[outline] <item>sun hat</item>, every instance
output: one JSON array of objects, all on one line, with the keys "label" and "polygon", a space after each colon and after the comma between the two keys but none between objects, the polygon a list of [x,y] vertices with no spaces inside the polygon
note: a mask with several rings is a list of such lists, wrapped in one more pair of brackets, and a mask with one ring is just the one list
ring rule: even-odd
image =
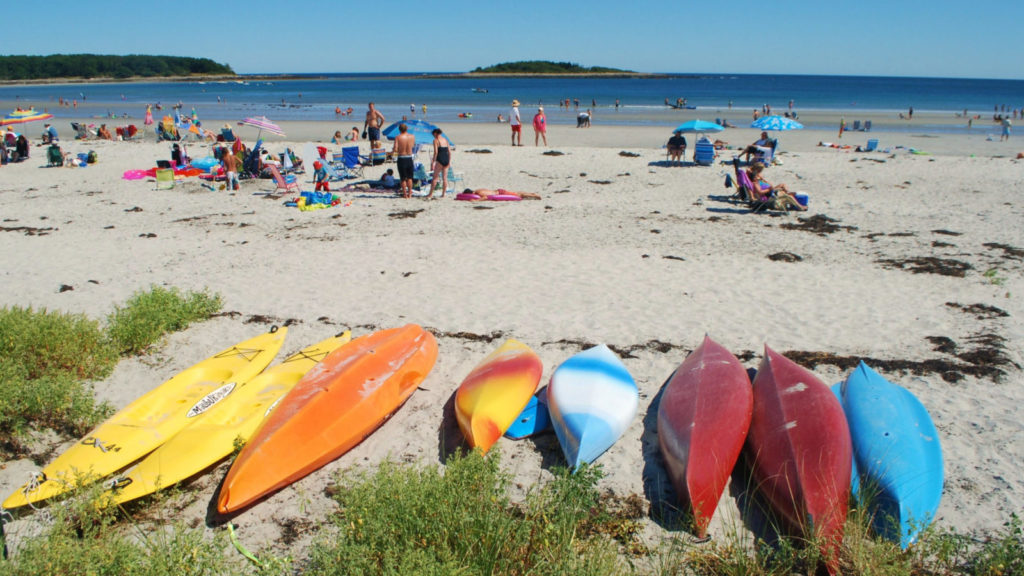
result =
[{"label": "sun hat", "polygon": [[543,112],[544,110],[543,106],[538,106],[538,111]]},{"label": "sun hat", "polygon": [[512,102],[512,105],[515,106],[519,106],[520,104],[521,103],[517,100],[515,98]]}]

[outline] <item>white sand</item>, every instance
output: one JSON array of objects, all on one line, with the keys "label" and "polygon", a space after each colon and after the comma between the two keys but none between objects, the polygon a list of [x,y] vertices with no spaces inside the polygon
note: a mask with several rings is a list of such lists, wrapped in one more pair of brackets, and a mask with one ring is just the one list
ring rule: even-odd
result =
[{"label": "white sand", "polygon": [[[1006,357],[1021,364],[1022,260],[986,243],[1024,248],[1019,199],[1024,163],[1014,160],[1018,144],[989,142],[982,136],[906,136],[875,132],[883,148],[901,145],[934,152],[926,157],[902,151],[867,154],[816,147],[820,132],[783,134],[782,165],[768,169],[768,179],[811,194],[811,215],[826,214],[846,228],[825,236],[781,227],[799,222],[796,216],[755,215],[724,199],[726,167],[664,167],[666,129],[552,127],[550,141],[563,156],[544,156],[541,148],[508,146],[506,125],[452,125],[455,170],[466,172],[469,186],[538,192],[544,200],[506,203],[406,200],[369,193],[346,194],[344,206],[306,213],[255,193],[272,189],[271,181],[244,182],[241,192],[210,191],[191,178],[171,190],[156,190],[153,180],[124,181],[120,174],[169,156],[169,145],[149,142],[64,142],[66,152],[97,151],[100,163],[86,168],[44,168],[45,150],[36,147],[29,162],[0,168],[0,241],[2,245],[0,304],[42,307],[103,317],[132,294],[153,284],[219,292],[231,314],[174,334],[151,356],[123,361],[110,379],[97,384],[97,394],[120,407],[211,352],[289,320],[288,353],[348,326],[356,336],[413,321],[441,333],[439,361],[419,392],[381,429],[345,456],[235,518],[249,548],[273,547],[301,557],[308,534],[287,547],[277,542],[287,522],[298,521],[300,531],[320,522],[332,508],[323,492],[336,471],[392,459],[435,464],[460,441],[449,403],[458,382],[501,341],[486,343],[452,335],[460,332],[518,338],[534,347],[545,362],[545,378],[584,341],[638,349],[625,362],[641,389],[641,412],[625,436],[599,460],[607,476],[600,485],[622,495],[639,492],[656,508],[669,506],[667,477],[658,457],[651,400],[706,331],[755,367],[765,343],[782,352],[800,350],[854,357],[914,361],[958,359],[935,350],[928,337],[945,335],[967,352],[975,347],[969,338],[984,333],[1005,337]],[[1020,370],[1010,366],[1002,382],[969,376],[954,384],[936,374],[884,373],[919,396],[937,421],[946,460],[946,489],[938,522],[959,529],[997,529],[1012,511],[1024,511],[1024,482],[1017,470],[1024,459],[1018,403],[1024,395]],[[551,435],[520,442],[500,441],[504,464],[524,487],[544,478],[563,457]],[[203,522],[225,465],[195,480],[190,491],[165,511],[189,524]],[[963,278],[887,269],[878,260],[927,256],[956,259],[972,266]],[[0,492],[7,495],[36,467],[27,459],[0,464]],[[325,141],[336,127],[309,123],[285,126],[299,151],[305,138]],[[983,320],[946,303],[995,305],[1010,316]],[[726,495],[711,532],[737,523],[735,503]],[[844,378],[844,371],[824,363],[814,370],[828,384]],[[20,520],[7,529],[14,540],[33,531],[31,520]],[[755,130],[727,131],[734,146],[754,140]],[[771,261],[767,256],[783,251],[800,255],[800,262]],[[652,521],[644,534],[653,542],[666,534]],[[9,229],[21,227],[49,229],[39,236]],[[843,142],[864,143],[867,134],[846,135]],[[283,139],[269,137],[271,151],[283,150]],[[189,146],[192,157],[205,155],[200,146]],[[997,282],[982,274],[995,268]],[[661,352],[654,341],[672,345]]]}]

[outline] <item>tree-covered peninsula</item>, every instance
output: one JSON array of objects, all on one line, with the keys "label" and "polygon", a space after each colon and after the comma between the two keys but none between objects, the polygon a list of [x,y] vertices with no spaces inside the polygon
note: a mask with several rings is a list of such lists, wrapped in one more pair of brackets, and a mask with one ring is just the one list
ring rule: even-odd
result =
[{"label": "tree-covered peninsula", "polygon": [[229,65],[216,63],[212,59],[153,55],[132,55],[56,54],[43,56],[18,55],[0,56],[0,80],[19,81],[62,79],[110,79],[236,75]]}]

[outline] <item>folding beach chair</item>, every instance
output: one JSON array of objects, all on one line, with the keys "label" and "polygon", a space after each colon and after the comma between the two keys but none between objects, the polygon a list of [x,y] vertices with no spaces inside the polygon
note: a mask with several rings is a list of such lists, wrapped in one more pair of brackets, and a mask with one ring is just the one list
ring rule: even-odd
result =
[{"label": "folding beach chair", "polygon": [[694,162],[699,165],[705,166],[709,166],[713,165],[717,153],[711,141],[707,137],[702,137],[696,142],[694,150]]},{"label": "folding beach chair", "polygon": [[51,144],[47,149],[47,166],[63,166],[64,162],[64,157],[60,146],[56,144]]},{"label": "folding beach chair", "polygon": [[[466,180],[464,172],[455,172],[451,166],[449,166],[447,176],[449,184],[453,186],[457,190],[460,188],[464,188],[468,187],[465,183]],[[455,186],[456,183],[461,183],[458,187]]]},{"label": "folding beach chair", "polygon": [[158,190],[167,189],[173,189],[175,185],[174,173],[172,169],[168,169],[161,168],[156,170],[156,182]]},{"label": "folding beach chair", "polygon": [[301,188],[296,178],[292,173],[282,177],[282,175],[275,165],[269,165],[268,167],[276,186],[272,192],[276,192],[280,190],[288,191],[293,190],[297,192],[301,192]]},{"label": "folding beach chair", "polygon": [[872,121],[867,119],[864,123],[864,131],[871,131],[872,127]]},{"label": "folding beach chair", "polygon": [[756,147],[756,151],[754,155],[754,162],[759,162],[766,166],[771,166],[774,161],[774,157],[778,146],[778,139],[771,139],[766,147]]},{"label": "folding beach chair", "polygon": [[861,131],[861,121],[859,120],[854,120],[853,123],[852,128],[849,130],[854,131]]},{"label": "folding beach chair", "polygon": [[349,173],[356,177],[363,177],[363,166],[360,160],[359,150],[358,146],[342,147],[342,163]]}]

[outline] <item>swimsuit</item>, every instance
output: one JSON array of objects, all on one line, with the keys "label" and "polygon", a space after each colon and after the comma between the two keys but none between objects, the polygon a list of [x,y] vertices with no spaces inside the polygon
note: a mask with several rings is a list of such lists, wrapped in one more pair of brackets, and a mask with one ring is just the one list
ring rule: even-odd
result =
[{"label": "swimsuit", "polygon": [[413,156],[399,156],[397,159],[397,166],[400,180],[409,180],[413,179],[414,170]]},{"label": "swimsuit", "polygon": [[369,140],[374,141],[380,141],[380,129],[377,127],[371,127],[367,129]]},{"label": "swimsuit", "polygon": [[437,164],[444,168],[448,167],[450,163],[450,152],[448,147],[438,147],[437,154],[435,160]]}]

